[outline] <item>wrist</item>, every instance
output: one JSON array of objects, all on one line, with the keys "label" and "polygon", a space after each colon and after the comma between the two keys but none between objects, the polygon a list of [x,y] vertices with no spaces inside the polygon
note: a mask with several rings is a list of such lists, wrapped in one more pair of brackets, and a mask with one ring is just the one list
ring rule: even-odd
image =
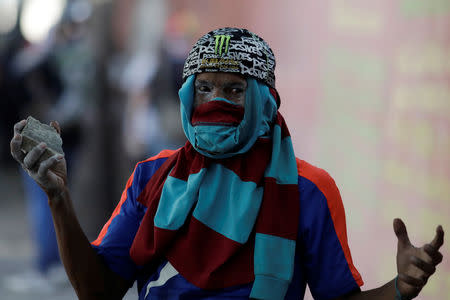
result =
[{"label": "wrist", "polygon": [[406,296],[403,296],[400,292],[398,288],[398,274],[395,279],[394,288],[395,286],[395,300],[409,300],[414,299]]},{"label": "wrist", "polygon": [[69,192],[66,186],[65,186],[61,189],[56,189],[48,191],[47,190],[48,201],[50,206],[54,208],[55,207],[59,205],[61,203],[65,202],[68,197]]}]

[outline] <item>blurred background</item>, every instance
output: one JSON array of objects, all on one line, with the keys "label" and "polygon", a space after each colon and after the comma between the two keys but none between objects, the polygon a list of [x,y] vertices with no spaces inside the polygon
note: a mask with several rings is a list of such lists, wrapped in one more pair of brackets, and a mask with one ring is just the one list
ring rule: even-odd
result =
[{"label": "blurred background", "polygon": [[[281,111],[287,120],[297,156],[328,171],[340,189],[346,211],[349,242],[354,262],[365,282],[363,289],[376,288],[396,276],[396,238],[392,229],[393,218],[400,217],[406,223],[412,243],[418,245],[431,241],[438,223],[450,234],[450,0],[357,0],[216,1],[198,0],[0,0],[0,195],[0,298],[5,299],[34,299],[40,293],[51,299],[76,299],[61,270],[51,240],[46,203],[9,155],[9,143],[14,123],[31,115],[45,123],[56,119],[62,127],[64,148],[69,165],[69,178],[73,201],[82,226],[89,238],[93,240],[109,217],[135,164],[165,148],[176,148],[184,144],[185,139],[180,126],[177,92],[181,84],[181,72],[185,57],[196,39],[210,30],[223,26],[245,27],[263,37],[271,46],[277,58],[277,87],[282,99]],[[443,247],[444,260],[418,299],[450,299],[450,250],[448,240]],[[138,299],[134,286],[125,299]]]}]

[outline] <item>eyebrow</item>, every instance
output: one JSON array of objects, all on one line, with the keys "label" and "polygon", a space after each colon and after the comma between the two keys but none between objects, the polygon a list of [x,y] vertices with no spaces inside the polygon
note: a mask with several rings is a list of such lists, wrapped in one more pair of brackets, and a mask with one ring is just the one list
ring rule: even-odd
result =
[{"label": "eyebrow", "polygon": [[206,84],[210,84],[210,82],[205,80],[195,80],[195,85]]}]

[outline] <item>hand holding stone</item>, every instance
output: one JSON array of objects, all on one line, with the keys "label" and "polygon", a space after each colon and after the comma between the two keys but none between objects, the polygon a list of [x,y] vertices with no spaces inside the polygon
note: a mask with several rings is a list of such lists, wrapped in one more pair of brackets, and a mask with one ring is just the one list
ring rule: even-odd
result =
[{"label": "hand holding stone", "polygon": [[14,136],[10,143],[11,153],[14,159],[18,161],[27,172],[41,187],[47,194],[51,198],[62,193],[66,189],[67,179],[66,162],[63,155],[62,146],[62,142],[59,136],[60,130],[59,126],[57,122],[52,122],[49,127],[32,118],[30,116],[27,120],[23,120],[15,124],[14,129]]}]

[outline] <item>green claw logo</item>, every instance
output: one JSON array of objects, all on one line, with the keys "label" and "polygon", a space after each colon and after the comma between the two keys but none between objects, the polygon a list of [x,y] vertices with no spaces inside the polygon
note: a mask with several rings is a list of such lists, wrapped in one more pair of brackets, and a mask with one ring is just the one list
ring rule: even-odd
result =
[{"label": "green claw logo", "polygon": [[[225,54],[229,51],[228,50],[229,42],[231,37],[228,35],[215,35],[215,54],[219,54],[221,57],[222,53]],[[225,42],[225,48],[223,52],[222,51],[224,44]]]}]

